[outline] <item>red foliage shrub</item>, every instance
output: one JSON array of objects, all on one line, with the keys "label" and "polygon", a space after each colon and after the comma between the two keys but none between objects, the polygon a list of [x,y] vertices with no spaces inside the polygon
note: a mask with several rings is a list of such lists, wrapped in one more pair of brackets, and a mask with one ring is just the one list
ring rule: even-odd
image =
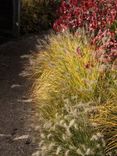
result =
[{"label": "red foliage shrub", "polygon": [[[68,29],[74,31],[76,31],[79,27],[82,28],[82,27],[86,29],[88,32],[92,34],[93,32],[94,36],[91,38],[91,42],[97,46],[98,50],[102,50],[107,52],[105,53],[109,53],[109,58],[110,56],[113,60],[114,59],[117,57],[117,46],[116,33],[116,29],[117,27],[114,27],[114,29],[112,29],[112,25],[117,21],[117,0],[61,0],[61,4],[58,10],[59,19],[56,20],[53,26],[54,30],[58,32],[67,30]],[[110,53],[111,51],[111,55]]]}]

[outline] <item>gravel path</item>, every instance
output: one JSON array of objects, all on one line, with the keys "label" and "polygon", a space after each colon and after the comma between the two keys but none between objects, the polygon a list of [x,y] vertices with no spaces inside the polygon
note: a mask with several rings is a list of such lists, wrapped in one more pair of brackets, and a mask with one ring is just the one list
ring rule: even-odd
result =
[{"label": "gravel path", "polygon": [[[36,156],[36,153],[38,153],[38,143],[35,136],[38,135],[39,127],[39,125],[36,126],[36,121],[37,115],[35,112],[35,108],[31,99],[29,98],[27,93],[30,87],[30,83],[26,77],[28,73],[25,72],[27,71],[23,71],[23,67],[26,62],[27,62],[28,58],[32,52],[37,51],[38,47],[37,47],[40,36],[36,35],[38,36],[32,36],[21,39],[17,41],[13,41],[6,44],[0,46],[0,156]],[[35,115],[35,120],[34,118]]]}]

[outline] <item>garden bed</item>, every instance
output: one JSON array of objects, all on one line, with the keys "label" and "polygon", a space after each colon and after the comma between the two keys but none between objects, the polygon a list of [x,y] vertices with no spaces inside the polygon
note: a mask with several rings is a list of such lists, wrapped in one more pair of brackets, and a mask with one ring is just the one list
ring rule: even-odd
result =
[{"label": "garden bed", "polygon": [[29,68],[31,77],[34,83],[30,91],[31,96],[34,100],[41,120],[42,120],[40,137],[41,141],[39,144],[39,156],[88,156],[117,156],[117,147],[116,143],[117,139],[117,103],[116,105],[117,97],[117,23],[117,1],[89,0],[80,1],[76,0],[62,0],[59,4],[56,19],[53,25],[54,32],[48,35],[45,40],[41,40],[42,48],[37,54],[32,55],[31,60],[33,63]]}]

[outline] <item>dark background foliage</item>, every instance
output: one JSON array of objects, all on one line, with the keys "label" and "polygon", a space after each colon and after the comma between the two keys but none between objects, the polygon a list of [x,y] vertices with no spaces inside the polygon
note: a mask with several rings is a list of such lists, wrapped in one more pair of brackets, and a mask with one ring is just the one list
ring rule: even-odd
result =
[{"label": "dark background foliage", "polygon": [[41,30],[46,30],[50,28],[51,28],[52,25],[56,18],[56,10],[59,4],[59,0],[24,0],[23,2],[22,0],[21,9],[21,33],[35,33],[40,31]]}]

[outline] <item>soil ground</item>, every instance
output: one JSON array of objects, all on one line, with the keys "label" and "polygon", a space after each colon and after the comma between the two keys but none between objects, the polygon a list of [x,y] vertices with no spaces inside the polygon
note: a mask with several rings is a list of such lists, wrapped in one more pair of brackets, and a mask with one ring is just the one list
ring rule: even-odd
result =
[{"label": "soil ground", "polygon": [[16,41],[12,41],[2,45],[0,45],[0,156],[36,156],[37,153],[38,155],[38,143],[35,136],[38,135],[39,127],[39,122],[36,126],[36,119],[38,115],[36,112],[35,107],[33,103],[28,94],[31,84],[31,82],[26,78],[28,74],[24,69],[24,65],[28,60],[29,55],[33,52],[35,52],[39,49],[38,44],[39,46],[38,41],[43,37],[39,35],[32,35],[34,36],[29,36],[18,40]]}]

